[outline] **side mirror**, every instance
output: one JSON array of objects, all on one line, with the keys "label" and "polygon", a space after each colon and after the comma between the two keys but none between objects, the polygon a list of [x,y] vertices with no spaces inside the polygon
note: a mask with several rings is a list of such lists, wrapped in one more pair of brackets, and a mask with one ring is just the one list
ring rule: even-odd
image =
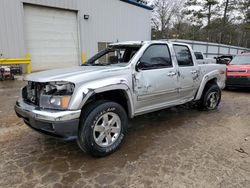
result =
[{"label": "side mirror", "polygon": [[141,64],[140,60],[139,60],[136,65],[135,68],[135,69],[138,73],[140,70],[140,64]]},{"label": "side mirror", "polygon": [[136,71],[138,71],[139,73],[139,71],[144,69],[145,67],[145,63],[140,60],[139,60],[136,66]]}]

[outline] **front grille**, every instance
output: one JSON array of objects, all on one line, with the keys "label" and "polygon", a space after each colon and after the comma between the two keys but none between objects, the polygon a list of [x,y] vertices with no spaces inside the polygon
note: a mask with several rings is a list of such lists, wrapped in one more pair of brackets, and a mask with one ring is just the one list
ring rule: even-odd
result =
[{"label": "front grille", "polygon": [[237,73],[237,72],[242,73],[248,72],[245,70],[228,70],[228,72],[232,72]]},{"label": "front grille", "polygon": [[42,90],[44,86],[44,84],[36,82],[28,82],[28,85],[27,86],[23,88],[22,93],[23,100],[27,103],[32,104],[38,106],[39,106],[40,95]]}]

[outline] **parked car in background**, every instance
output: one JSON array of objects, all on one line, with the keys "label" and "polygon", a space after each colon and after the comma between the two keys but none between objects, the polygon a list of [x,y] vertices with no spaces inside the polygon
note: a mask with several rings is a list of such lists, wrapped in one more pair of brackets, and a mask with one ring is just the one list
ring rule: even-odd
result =
[{"label": "parked car in background", "polygon": [[250,88],[250,53],[243,53],[241,54],[236,56],[230,63],[227,67],[227,73],[226,86],[228,87],[239,88]]},{"label": "parked car in background", "polygon": [[22,90],[22,95],[16,103],[15,109],[18,116],[22,118],[27,125],[39,132],[65,139],[76,139],[80,148],[84,151],[95,156],[105,156],[112,153],[119,147],[125,136],[128,124],[128,119],[143,114],[189,102],[196,102],[200,109],[209,110],[215,110],[220,103],[221,95],[221,89],[225,87],[226,71],[226,65],[208,64],[201,65],[197,64],[194,53],[189,45],[183,43],[179,43],[163,41],[148,41],[140,42],[129,42],[110,44],[107,49],[100,52],[91,58],[85,65],[76,67],[54,70],[31,74],[26,77],[27,84]]},{"label": "parked car in background", "polygon": [[216,62],[216,60],[212,58],[205,58],[204,54],[201,52],[194,52],[196,59],[197,63],[200,64],[215,64]]}]

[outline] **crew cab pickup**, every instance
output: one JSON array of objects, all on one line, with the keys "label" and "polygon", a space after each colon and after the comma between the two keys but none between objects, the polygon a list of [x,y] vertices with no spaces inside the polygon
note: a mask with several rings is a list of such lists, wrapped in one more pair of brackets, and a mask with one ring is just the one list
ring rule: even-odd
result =
[{"label": "crew cab pickup", "polygon": [[210,64],[198,65],[194,53],[189,45],[180,43],[165,41],[141,41],[139,42],[125,42],[110,44],[108,48],[98,53],[81,66],[64,69],[52,70],[31,74],[26,76],[27,85],[21,91],[21,97],[16,103],[15,108],[16,114],[30,127],[39,132],[56,137],[68,140],[76,139],[79,146],[82,150],[94,156],[105,156],[110,154],[118,148],[124,139],[127,130],[128,120],[139,115],[190,102],[196,102],[199,108],[205,110],[215,110],[220,103],[221,95],[221,89],[225,87],[226,65]]}]

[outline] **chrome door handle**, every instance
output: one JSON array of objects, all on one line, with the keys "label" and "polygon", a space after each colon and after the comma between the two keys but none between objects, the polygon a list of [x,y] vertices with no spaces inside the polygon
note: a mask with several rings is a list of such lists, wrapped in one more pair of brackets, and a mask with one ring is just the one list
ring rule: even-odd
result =
[{"label": "chrome door handle", "polygon": [[191,71],[192,74],[195,74],[199,72],[196,70]]},{"label": "chrome door handle", "polygon": [[176,72],[169,72],[167,75],[171,77],[176,75]]}]

